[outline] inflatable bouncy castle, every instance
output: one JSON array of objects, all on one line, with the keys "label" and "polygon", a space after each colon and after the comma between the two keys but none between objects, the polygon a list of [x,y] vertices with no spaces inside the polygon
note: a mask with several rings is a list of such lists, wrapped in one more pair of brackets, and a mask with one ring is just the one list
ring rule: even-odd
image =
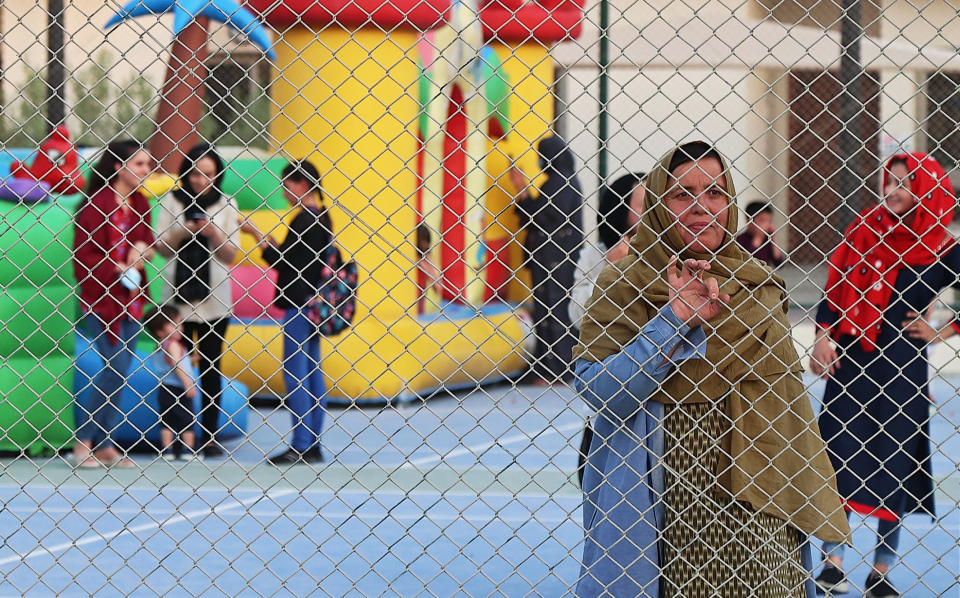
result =
[{"label": "inflatable bouncy castle", "polygon": [[[552,43],[579,35],[582,0],[508,1],[426,0],[356,0],[347,4],[324,0],[248,0],[244,3],[276,32],[269,139],[275,151],[287,158],[309,157],[320,171],[339,246],[359,265],[358,314],[351,330],[322,344],[323,364],[331,399],[361,402],[411,398],[441,387],[468,386],[519,374],[527,367],[525,349],[530,329],[516,305],[527,300],[511,189],[500,181],[513,159],[532,176],[539,172],[533,147],[548,131],[553,118],[553,64],[548,55]],[[283,348],[276,315],[268,309],[274,292],[271,274],[248,238],[234,271],[237,321],[228,329],[224,369],[258,393],[284,393],[280,364]],[[289,214],[284,202],[275,202],[280,164],[231,164],[230,172],[261,177],[260,184],[242,184],[244,216],[282,239]],[[418,314],[417,253],[414,232],[422,222],[434,233],[432,257],[443,273],[443,295],[425,303],[440,308]],[[185,66],[203,50],[205,33],[183,27],[173,51],[184,74],[168,86],[174,90],[198,71]],[[164,128],[164,138],[189,140],[195,131]],[[161,105],[183,106],[189,97],[161,100]],[[173,180],[161,178],[156,191],[168,189]],[[182,55],[189,36],[193,54]]]},{"label": "inflatable bouncy castle", "polygon": [[[324,0],[247,0],[246,4],[277,31],[275,72],[271,89],[272,107],[270,135],[275,149],[290,157],[308,156],[320,169],[339,244],[360,265],[359,311],[354,328],[322,349],[331,394],[355,400],[410,397],[440,386],[447,388],[515,375],[525,368],[524,344],[528,330],[512,305],[488,300],[525,301],[525,286],[511,282],[523,259],[512,240],[518,230],[509,187],[497,186],[513,155],[531,176],[538,172],[533,146],[548,131],[553,118],[553,64],[548,55],[551,43],[578,36],[583,12],[581,0],[467,2],[442,0],[358,0],[346,4]],[[445,306],[436,313],[418,317],[417,254],[413,232],[422,221],[435,232],[434,258],[444,273]],[[257,263],[255,251],[247,261]],[[256,334],[254,326],[243,334]]]},{"label": "inflatable bouncy castle", "polygon": [[[331,399],[352,402],[397,400],[516,375],[524,371],[531,327],[518,306],[527,299],[511,188],[501,180],[513,160],[532,178],[539,172],[533,147],[549,131],[553,118],[553,64],[548,55],[553,43],[578,36],[582,10],[581,0],[520,1],[356,0],[345,5],[331,0],[247,0],[244,5],[275,30],[274,46],[257,37],[267,56],[275,50],[270,137],[277,159],[232,161],[226,191],[235,197],[245,216],[282,239],[290,211],[279,191],[279,173],[287,158],[307,156],[320,168],[339,246],[359,265],[358,313],[353,328],[336,338],[325,339],[322,350]],[[4,180],[0,194],[9,197],[3,208],[11,226],[0,235],[5,260],[0,266],[9,305],[0,308],[8,376],[1,376],[3,402],[1,448],[58,448],[70,439],[76,343],[72,327],[77,317],[69,255],[72,211],[80,196],[68,195],[82,186],[83,157],[70,146],[68,132],[57,129],[38,151],[8,157],[17,177]],[[250,394],[284,394],[278,314],[269,308],[275,288],[269,271],[248,239],[233,269],[235,316],[226,336],[226,376],[245,384]],[[163,170],[173,173],[178,151],[195,140],[199,114],[191,116],[190,107],[199,104],[207,32],[203,22],[178,14],[176,39],[158,116],[166,146],[150,145]],[[435,309],[419,314],[415,230],[423,223],[433,232],[432,260],[444,271],[443,295],[434,298]],[[223,20],[249,35],[260,26],[238,11],[201,15]],[[146,186],[158,195],[177,182],[163,175]],[[159,297],[159,262],[151,271],[151,294]],[[144,8],[134,2],[121,17],[136,17]]]}]

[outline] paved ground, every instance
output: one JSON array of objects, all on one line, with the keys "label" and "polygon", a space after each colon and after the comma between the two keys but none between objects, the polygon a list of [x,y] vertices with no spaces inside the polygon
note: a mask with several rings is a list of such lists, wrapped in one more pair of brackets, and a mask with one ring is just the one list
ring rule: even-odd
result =
[{"label": "paved ground", "polygon": [[[262,464],[262,458],[282,445],[290,416],[273,408],[255,411],[248,440],[231,444],[231,459],[178,466],[138,456],[142,470],[77,472],[61,459],[33,462],[23,459],[2,462],[0,485],[0,596],[173,595],[465,595],[564,595],[577,576],[580,538],[579,491],[571,480],[582,409],[571,391],[502,385],[473,392],[437,396],[429,402],[377,409],[333,410],[325,436],[329,463],[278,470]],[[908,596],[933,596],[956,591],[956,572],[960,570],[960,477],[957,473],[960,450],[960,400],[955,396],[960,377],[935,381],[934,468],[939,481],[937,521],[910,517],[903,542],[905,558],[893,577]],[[873,534],[862,520],[855,520],[857,549],[866,552]],[[860,584],[867,569],[862,565],[851,573]],[[808,378],[815,397],[822,384]]]}]

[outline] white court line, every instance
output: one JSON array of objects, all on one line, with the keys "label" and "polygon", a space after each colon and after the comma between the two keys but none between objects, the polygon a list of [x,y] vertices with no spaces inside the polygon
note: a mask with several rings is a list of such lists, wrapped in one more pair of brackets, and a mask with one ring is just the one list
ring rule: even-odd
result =
[{"label": "white court line", "polygon": [[[468,515],[460,511],[456,513],[437,513],[428,511],[416,510],[405,513],[383,510],[343,510],[333,511],[265,509],[254,508],[242,514],[253,517],[267,517],[271,518],[286,517],[292,519],[317,519],[327,522],[331,520],[364,519],[380,520],[387,519],[403,521],[428,519],[434,521],[465,521],[473,523],[488,523],[496,520],[504,523],[519,524],[537,522],[553,524],[576,520],[579,513],[575,512],[566,517],[533,515],[493,515],[486,517],[479,515]],[[75,513],[83,515],[84,511],[73,511],[66,509],[44,509],[44,512],[63,514]],[[141,514],[149,517],[150,513],[130,509],[126,511],[113,510],[109,512],[119,514]],[[37,512],[23,508],[19,509],[5,509],[8,511]],[[95,514],[103,512],[91,509],[87,513]]]},{"label": "white court line", "polygon": [[169,517],[163,520],[140,525],[133,527],[124,527],[105,534],[97,534],[77,540],[73,540],[45,548],[38,548],[25,555],[15,555],[0,559],[0,566],[16,562],[21,562],[35,557],[48,555],[52,556],[56,553],[73,548],[101,542],[107,542],[121,536],[146,531],[152,529],[158,529],[204,515],[218,514],[227,511],[244,507],[263,499],[272,499],[295,493],[295,489],[285,489],[280,491],[263,494],[212,508],[199,509],[176,516]]},{"label": "white court line", "polygon": [[431,455],[407,461],[402,467],[407,468],[430,464],[467,454],[473,454],[481,452],[495,446],[504,446],[524,441],[530,441],[551,435],[584,428],[585,421],[578,421],[561,427],[551,427],[533,436],[526,434],[517,434],[477,445],[465,446],[447,453]]},{"label": "white court line", "polygon": [[[566,516],[521,515],[469,515],[461,511],[455,513],[414,510],[407,513],[400,513],[395,510],[343,510],[333,511],[293,509],[286,509],[272,508],[254,508],[246,511],[245,515],[256,517],[287,517],[293,519],[347,520],[351,518],[381,520],[387,518],[398,520],[417,520],[426,518],[431,520],[446,521],[456,520],[477,523],[488,523],[494,521],[519,524],[532,522],[551,523],[576,522],[579,507]],[[938,523],[923,520],[904,525],[906,531],[920,531],[939,530],[947,532],[960,533],[960,523]],[[42,512],[61,514],[78,513],[101,514],[103,509],[88,508],[84,509],[44,508]],[[111,514],[139,514],[150,516],[148,511],[129,509],[110,509]],[[23,507],[5,508],[7,512],[37,513],[36,508]],[[875,529],[867,524],[854,529],[854,533],[865,529],[872,533]]]},{"label": "white court line", "polygon": [[[120,486],[108,487],[82,486],[66,484],[59,486],[31,484],[25,486],[6,484],[0,484],[0,491],[15,490],[15,494],[28,493],[30,489],[46,490],[56,492],[63,490],[78,492],[85,492],[89,495],[98,496],[95,490],[119,490],[123,496],[131,496],[131,491],[155,491],[158,496],[164,496],[166,492],[176,491],[198,496],[205,491],[228,493],[226,489],[209,487],[194,488],[170,486],[165,488],[137,486],[125,490]],[[305,496],[312,494],[335,497],[342,495],[375,496],[444,497],[477,497],[478,493],[459,490],[450,491],[444,490],[425,490],[421,489],[409,490],[341,488],[327,488],[323,489],[310,488],[298,490]],[[564,495],[556,493],[523,491],[519,493],[483,490],[482,495],[486,497],[512,499],[521,496],[525,498],[548,498],[554,500],[580,500],[580,496]],[[256,492],[254,489],[240,488],[241,491]],[[32,508],[36,510],[36,505],[31,503]]]}]

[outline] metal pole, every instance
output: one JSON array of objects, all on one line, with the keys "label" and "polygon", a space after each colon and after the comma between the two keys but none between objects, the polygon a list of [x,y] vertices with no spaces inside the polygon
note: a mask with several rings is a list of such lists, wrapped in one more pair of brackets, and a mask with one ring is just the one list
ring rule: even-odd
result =
[{"label": "metal pole", "polygon": [[600,0],[599,74],[599,105],[598,128],[598,168],[599,188],[604,188],[608,175],[608,152],[607,148],[608,134],[608,111],[609,89],[608,71],[609,67],[609,0]]},{"label": "metal pole", "polygon": [[841,13],[841,48],[840,81],[843,88],[840,100],[840,117],[842,129],[839,141],[839,156],[842,162],[837,190],[842,207],[838,215],[844,228],[852,221],[854,215],[865,206],[862,190],[866,187],[860,157],[864,142],[862,138],[862,115],[865,110],[862,91],[863,75],[863,68],[861,63],[860,46],[863,33],[861,4],[860,0],[842,0]]},{"label": "metal pole", "polygon": [[47,94],[46,117],[51,129],[65,122],[65,78],[66,73],[65,56],[64,0],[48,0],[47,6],[48,14],[47,40],[48,58],[46,78],[47,82]]}]

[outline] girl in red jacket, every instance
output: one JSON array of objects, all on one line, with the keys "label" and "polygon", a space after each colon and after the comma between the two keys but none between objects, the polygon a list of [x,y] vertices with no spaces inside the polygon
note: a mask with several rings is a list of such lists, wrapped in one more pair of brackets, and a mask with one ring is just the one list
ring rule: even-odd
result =
[{"label": "girl in red jacket", "polygon": [[146,297],[142,263],[149,257],[153,241],[148,200],[137,190],[151,169],[151,157],[135,141],[117,141],[109,144],[91,172],[86,192],[88,198],[79,208],[75,218],[74,269],[79,288],[83,327],[93,348],[103,360],[103,368],[87,383],[91,386],[86,405],[79,408],[74,453],[78,467],[87,468],[103,466],[133,467],[133,462],[118,451],[110,438],[120,420],[119,401],[134,351]]}]

